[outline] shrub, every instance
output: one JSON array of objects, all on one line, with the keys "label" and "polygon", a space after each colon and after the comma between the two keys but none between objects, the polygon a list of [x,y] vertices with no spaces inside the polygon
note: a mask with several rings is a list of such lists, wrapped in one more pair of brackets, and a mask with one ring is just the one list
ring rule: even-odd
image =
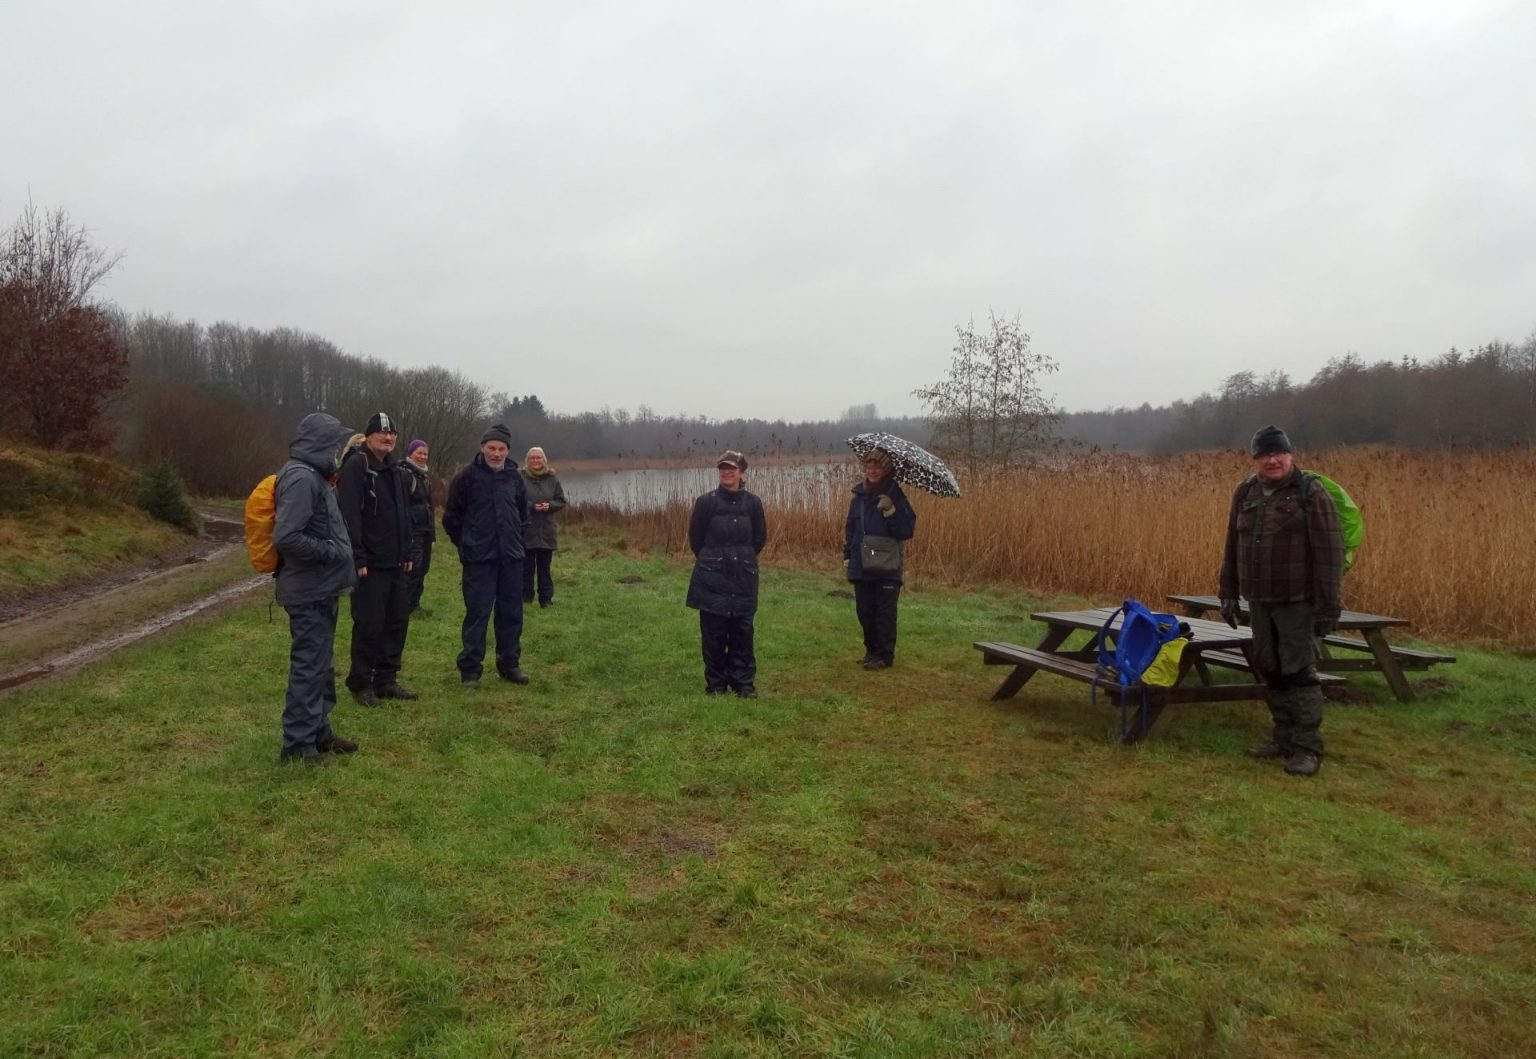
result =
[{"label": "shrub", "polygon": [[200,520],[188,501],[182,480],[174,467],[169,461],[162,459],[150,465],[142,476],[138,500],[139,506],[153,517],[195,536],[200,530]]}]

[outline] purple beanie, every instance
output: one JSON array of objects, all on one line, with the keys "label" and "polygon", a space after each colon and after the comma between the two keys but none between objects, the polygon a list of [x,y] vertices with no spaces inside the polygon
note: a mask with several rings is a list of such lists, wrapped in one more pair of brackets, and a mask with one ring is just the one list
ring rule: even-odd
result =
[{"label": "purple beanie", "polygon": [[405,455],[410,456],[418,448],[427,446],[427,441],[420,439],[414,439],[408,444]]}]

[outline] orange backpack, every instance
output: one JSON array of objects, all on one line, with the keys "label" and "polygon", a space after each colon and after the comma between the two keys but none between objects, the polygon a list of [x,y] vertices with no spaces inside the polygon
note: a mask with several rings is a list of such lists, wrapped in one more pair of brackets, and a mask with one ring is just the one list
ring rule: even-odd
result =
[{"label": "orange backpack", "polygon": [[249,559],[253,568],[258,572],[275,574],[281,560],[274,544],[273,537],[275,518],[275,488],[277,475],[273,474],[262,479],[251,492],[246,501],[244,513],[244,531]]}]

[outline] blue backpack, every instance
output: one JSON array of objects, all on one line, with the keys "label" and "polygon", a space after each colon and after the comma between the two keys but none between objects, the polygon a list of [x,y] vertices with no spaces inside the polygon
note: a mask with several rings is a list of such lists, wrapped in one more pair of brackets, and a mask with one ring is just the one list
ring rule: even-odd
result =
[{"label": "blue backpack", "polygon": [[[1174,672],[1151,682],[1159,686],[1171,686],[1177,670],[1178,653],[1167,647],[1188,634],[1188,627],[1176,615],[1152,612],[1138,600],[1129,599],[1109,617],[1091,642],[1089,647],[1097,649],[1098,672],[1093,685],[1093,701],[1099,680],[1110,680],[1122,688],[1147,683],[1148,670],[1162,658],[1164,670],[1171,659]],[[1125,697],[1122,693],[1119,697],[1122,712],[1121,737],[1128,735]],[[1111,635],[1115,618],[1124,615],[1120,629]],[[1145,722],[1146,693],[1144,689],[1142,718]]]}]

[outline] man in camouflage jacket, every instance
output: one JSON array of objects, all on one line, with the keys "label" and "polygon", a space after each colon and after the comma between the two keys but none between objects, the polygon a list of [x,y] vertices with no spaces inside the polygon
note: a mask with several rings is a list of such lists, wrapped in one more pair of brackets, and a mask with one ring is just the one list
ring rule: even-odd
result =
[{"label": "man in camouflage jacket", "polygon": [[1311,776],[1319,770],[1324,752],[1320,731],[1323,697],[1316,672],[1319,638],[1331,632],[1341,612],[1340,595],[1344,550],[1337,511],[1327,490],[1296,468],[1292,444],[1282,429],[1268,425],[1256,432],[1249,446],[1256,472],[1237,487],[1231,503],[1220,580],[1221,615],[1236,626],[1240,595],[1248,600],[1256,666],[1271,690],[1269,704],[1273,721],[1273,739],[1248,751],[1255,758],[1285,758],[1287,773]]}]

